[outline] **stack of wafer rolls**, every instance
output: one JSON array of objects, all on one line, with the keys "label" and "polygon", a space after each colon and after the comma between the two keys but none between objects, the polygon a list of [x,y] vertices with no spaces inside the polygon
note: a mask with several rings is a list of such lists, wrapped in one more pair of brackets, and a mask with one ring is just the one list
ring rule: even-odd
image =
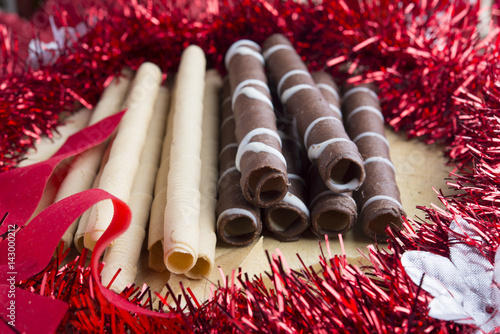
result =
[{"label": "stack of wafer rolls", "polygon": [[277,84],[277,92],[288,113],[296,117],[298,129],[307,151],[309,159],[316,165],[323,180],[329,189],[335,192],[348,192],[358,189],[365,179],[365,173],[361,156],[356,146],[349,138],[345,131],[343,124],[338,120],[338,114],[329,105],[320,92],[302,60],[286,37],[281,34],[274,34],[267,38],[263,45],[263,54],[272,77]]},{"label": "stack of wafer rolls", "polygon": [[359,85],[355,86],[349,86],[344,89],[342,109],[348,133],[356,144],[363,157],[367,177],[360,189],[353,194],[359,208],[359,222],[364,233],[371,237],[384,236],[386,226],[392,226],[397,227],[401,225],[401,220],[404,213],[401,203],[399,191],[395,178],[395,168],[390,159],[389,144],[385,136],[384,119],[375,87],[371,85]]},{"label": "stack of wafer rolls", "polygon": [[[357,207],[351,192],[341,193],[336,193],[326,187],[319,174],[318,170],[311,165],[308,172],[309,192],[309,207],[311,211],[311,228],[314,233],[319,236],[327,235],[334,236],[345,233],[352,229],[357,219]],[[342,123],[342,118],[340,98],[340,91],[330,75],[324,72],[314,72],[312,76],[317,86],[337,119]]]},{"label": "stack of wafer rolls", "polygon": [[287,119],[283,118],[278,121],[279,132],[282,142],[282,151],[287,163],[287,176],[290,183],[286,196],[279,202],[267,208],[263,209],[262,214],[265,225],[274,235],[277,240],[289,242],[299,240],[300,236],[310,226],[310,213],[307,204],[307,190],[305,178],[306,161],[305,152],[299,138],[295,122],[291,119]]},{"label": "stack of wafer rolls", "polygon": [[229,244],[237,246],[244,246],[249,244],[259,236],[262,230],[262,224],[261,220],[260,209],[245,199],[240,186],[241,173],[237,170],[235,162],[238,146],[235,134],[235,118],[232,111],[231,104],[231,96],[229,80],[225,78],[221,94],[221,114],[220,137],[219,168],[219,173],[218,190],[219,194],[216,208],[217,224],[216,230],[219,239]]},{"label": "stack of wafer rolls", "polygon": [[265,72],[264,59],[260,53],[261,49],[256,43],[248,40],[241,40],[234,43],[229,49],[225,57],[225,63],[230,82],[232,97],[231,103],[235,119],[235,132],[238,143],[238,149],[235,162],[236,167],[241,173],[241,188],[246,200],[260,207],[268,207],[278,202],[285,197],[288,187],[288,180],[286,174],[286,162],[281,150],[281,141],[276,129],[276,119]]}]

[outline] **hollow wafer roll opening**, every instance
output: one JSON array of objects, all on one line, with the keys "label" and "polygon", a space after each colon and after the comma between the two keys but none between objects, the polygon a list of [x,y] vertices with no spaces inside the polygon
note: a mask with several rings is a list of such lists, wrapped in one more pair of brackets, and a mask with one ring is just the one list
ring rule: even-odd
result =
[{"label": "hollow wafer roll opening", "polygon": [[365,234],[371,237],[386,237],[387,235],[385,231],[388,226],[397,229],[401,227],[402,217],[405,214],[400,204],[391,199],[380,199],[364,206],[360,216],[361,225]]},{"label": "hollow wafer roll opening", "polygon": [[352,199],[347,196],[331,194],[322,197],[313,207],[311,213],[311,227],[313,232],[317,235],[321,236],[325,235],[334,236],[345,233],[353,228],[357,218],[357,213],[356,206]]},{"label": "hollow wafer roll opening", "polygon": [[177,247],[164,255],[164,261],[170,271],[176,273],[182,273],[186,272],[192,268],[196,263],[197,258],[192,255],[197,253],[191,248],[186,245],[177,245]]},{"label": "hollow wafer roll opening", "polygon": [[254,239],[262,233],[262,224],[257,223],[257,219],[252,212],[244,212],[247,210],[237,209],[229,209],[222,213],[219,217],[217,222],[218,234],[224,242],[238,246],[242,246],[250,244]]},{"label": "hollow wafer roll opening", "polygon": [[[279,201],[284,197],[282,193],[286,193],[288,187],[286,179],[281,171],[275,171],[272,167],[266,166],[252,172],[248,180],[248,187],[250,191],[250,195],[255,203],[260,203],[261,206],[265,207],[273,204]],[[244,183],[241,187],[245,190]]]},{"label": "hollow wafer roll opening", "polygon": [[351,154],[349,150],[353,144],[345,142],[347,143],[334,143],[325,148],[325,152],[318,157],[317,162],[321,177],[328,188],[337,193],[348,192],[358,189],[365,180],[365,171],[357,155]]},{"label": "hollow wafer roll opening", "polygon": [[309,218],[305,212],[297,210],[296,208],[280,203],[271,208],[264,210],[265,220],[267,228],[272,232],[276,239],[289,242],[299,240],[301,234],[309,225]]},{"label": "hollow wafer roll opening", "polygon": [[212,265],[210,259],[207,259],[202,257],[198,257],[196,263],[193,267],[189,272],[191,277],[201,277],[205,276],[209,274],[212,268]]}]

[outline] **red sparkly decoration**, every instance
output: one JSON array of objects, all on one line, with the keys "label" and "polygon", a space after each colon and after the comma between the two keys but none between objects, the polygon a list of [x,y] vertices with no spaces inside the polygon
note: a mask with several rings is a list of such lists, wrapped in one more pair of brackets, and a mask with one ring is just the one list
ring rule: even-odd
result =
[{"label": "red sparkly decoration", "polygon": [[[75,110],[75,105],[93,106],[110,78],[126,66],[135,69],[145,60],[158,64],[165,74],[175,72],[181,52],[188,44],[197,44],[206,51],[209,66],[223,70],[222,61],[225,51],[236,39],[249,38],[260,43],[272,32],[282,32],[289,37],[312,70],[326,69],[338,78],[353,81],[375,81],[379,86],[383,110],[390,126],[426,141],[445,143],[451,166],[455,167],[448,185],[458,190],[454,196],[439,196],[446,209],[424,208],[425,222],[407,221],[401,231],[389,231],[388,252],[372,246],[368,251],[369,267],[361,268],[347,264],[343,256],[321,256],[322,273],[318,273],[309,268],[291,272],[280,256],[272,256],[267,277],[249,278],[243,273],[232,273],[232,277],[223,277],[212,298],[201,305],[186,288],[173,305],[154,311],[149,288],[129,287],[118,296],[99,284],[99,250],[90,267],[85,264],[85,254],[63,266],[59,266],[65,255],[61,254],[44,269],[17,283],[17,289],[62,301],[68,309],[59,325],[59,331],[120,333],[141,332],[287,332],[467,333],[476,330],[473,326],[438,320],[428,316],[428,304],[433,299],[406,275],[400,260],[402,252],[416,249],[449,256],[448,235],[450,222],[458,217],[465,219],[487,241],[481,243],[465,236],[458,239],[480,250],[492,263],[500,241],[500,70],[498,63],[499,1],[493,5],[491,32],[477,31],[479,1],[475,6],[464,0],[415,1],[326,0],[319,3],[270,0],[220,0],[181,2],[153,0],[123,1],[89,1],[83,6],[77,1],[50,0],[33,18],[32,26],[10,22],[0,26],[1,65],[0,94],[0,171],[11,171],[41,136],[51,136],[66,114]],[[88,31],[73,45],[68,38],[60,49],[58,59],[35,70],[24,64],[29,40],[36,37],[49,42],[50,29],[48,15],[53,15],[57,27],[74,27],[83,21]],[[108,236],[107,242],[121,231],[118,223]],[[31,28],[14,32],[6,26]]]}]

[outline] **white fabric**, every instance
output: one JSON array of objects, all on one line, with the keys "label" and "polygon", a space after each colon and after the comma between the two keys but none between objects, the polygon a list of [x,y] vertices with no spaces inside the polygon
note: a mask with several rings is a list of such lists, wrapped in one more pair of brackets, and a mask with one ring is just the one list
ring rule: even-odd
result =
[{"label": "white fabric", "polygon": [[[500,256],[498,250],[495,256],[495,265],[491,264],[478,249],[463,242],[463,238],[470,238],[482,242],[486,242],[465,219],[458,218],[451,223],[449,236],[450,252],[450,258],[445,257],[424,251],[408,251],[403,254],[401,261],[409,277],[426,291],[435,297],[429,305],[429,316],[442,320],[453,321],[463,324],[472,324],[478,327],[478,332],[489,332],[500,326]],[[457,235],[464,236],[459,238]]]}]

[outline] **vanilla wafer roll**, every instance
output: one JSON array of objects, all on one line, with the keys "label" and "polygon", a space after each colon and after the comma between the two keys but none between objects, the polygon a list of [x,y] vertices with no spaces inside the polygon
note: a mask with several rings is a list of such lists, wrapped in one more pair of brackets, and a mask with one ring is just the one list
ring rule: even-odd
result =
[{"label": "vanilla wafer roll", "polygon": [[[161,87],[154,106],[154,112],[150,122],[144,147],[141,154],[139,169],[135,177],[131,192],[129,206],[132,213],[131,223],[127,230],[116,239],[113,245],[108,248],[103,259],[104,267],[101,273],[103,285],[107,286],[111,283],[110,288],[119,293],[126,287],[134,282],[137,272],[137,265],[146,233],[146,227],[149,217],[156,177],[162,149],[169,99],[169,90],[165,87]],[[115,275],[120,268],[119,274],[115,277]]]},{"label": "vanilla wafer roll", "polygon": [[400,195],[395,178],[395,168],[390,159],[389,144],[385,136],[384,119],[374,85],[359,85],[352,87],[347,87],[343,95],[343,110],[346,126],[349,134],[358,147],[364,159],[364,166],[367,174],[366,181],[354,195],[359,209],[359,219],[363,232],[369,237],[385,236],[385,230],[387,226],[397,227],[401,226],[401,222],[404,211],[401,204]]},{"label": "vanilla wafer roll", "polygon": [[188,272],[196,263],[198,255],[200,204],[201,156],[202,144],[202,128],[203,102],[206,59],[203,51],[199,46],[191,45],[183,51],[178,71],[175,92],[175,110],[169,168],[167,194],[167,201],[164,218],[164,254],[163,258],[167,269],[171,272],[179,274]]},{"label": "vanilla wafer roll", "polygon": [[254,42],[247,40],[241,40],[234,43],[229,49],[225,57],[225,64],[229,75],[232,97],[231,103],[235,119],[236,128],[235,132],[239,146],[235,162],[237,170],[241,172],[241,189],[246,199],[259,207],[267,207],[280,201],[286,195],[288,187],[288,180],[286,174],[286,162],[281,151],[281,141],[277,132],[276,119],[265,72],[264,60],[260,52],[260,47]]},{"label": "vanilla wafer roll", "polygon": [[279,202],[269,207],[262,210],[263,220],[266,226],[274,235],[277,240],[289,242],[299,240],[300,236],[310,225],[310,213],[306,204],[307,192],[306,182],[304,177],[307,160],[304,149],[299,139],[295,123],[290,119],[285,120],[279,120],[282,125],[279,132],[282,142],[282,151],[287,163],[287,176],[290,183],[286,196]]},{"label": "vanilla wafer roll", "polygon": [[240,184],[241,175],[235,166],[235,162],[238,146],[235,134],[235,119],[231,107],[231,96],[228,78],[226,78],[222,89],[221,98],[220,152],[219,153],[219,170],[218,191],[219,195],[216,207],[216,214],[217,218],[216,225],[217,234],[218,238],[226,243],[236,246],[244,246],[253,242],[262,233],[262,225],[260,209],[253,204],[247,201],[243,195]]},{"label": "vanilla wafer roll", "polygon": [[355,144],[350,140],[336,114],[325,100],[316,85],[307,68],[287,38],[280,34],[273,34],[265,41],[263,47],[263,54],[271,74],[277,85],[277,92],[287,111],[296,118],[299,132],[306,148],[309,160],[315,164],[319,170],[321,176],[327,186],[335,192],[348,192],[359,188],[365,177],[362,159]]},{"label": "vanilla wafer roll", "polygon": [[219,97],[222,84],[222,79],[219,73],[215,70],[210,70],[206,72],[205,81],[205,86],[203,103],[204,107],[202,125],[202,138],[203,146],[201,154],[202,167],[200,185],[200,205],[198,253],[198,257],[193,268],[188,271],[185,275],[191,278],[199,278],[208,276],[214,267],[216,243],[217,240],[215,230],[216,220],[215,211],[217,200],[218,162],[219,140],[220,114],[220,108]]},{"label": "vanilla wafer roll", "polygon": [[163,258],[164,222],[164,218],[167,199],[168,177],[170,162],[170,155],[173,133],[173,120],[175,113],[175,83],[172,90],[170,106],[166,124],[166,132],[163,141],[160,165],[157,172],[154,190],[154,196],[151,207],[150,213],[148,233],[148,264],[150,268],[158,272],[163,272],[167,270]]},{"label": "vanilla wafer roll", "polygon": [[[77,228],[74,234],[73,242],[77,250],[81,253],[85,247],[84,246],[84,236],[88,225],[91,208],[86,210],[79,220]],[[114,134],[105,149],[100,162],[100,166],[92,185],[92,188],[98,188],[99,183],[105,166],[108,161],[113,139],[114,139]]]},{"label": "vanilla wafer roll", "polygon": [[[108,139],[100,144],[85,151],[78,155],[71,164],[70,168],[55,197],[56,202],[71,195],[91,188],[96,175],[98,171],[103,154],[108,144]],[[98,102],[93,110],[89,123],[90,126],[120,111],[133,74],[131,70],[123,70],[122,75],[114,78],[111,82],[104,90]],[[62,236],[61,240],[64,244],[64,249],[71,246],[80,218],[77,218],[70,226]]]},{"label": "vanilla wafer roll", "polygon": [[[103,171],[99,184],[99,188],[107,191],[127,203],[129,202],[132,187],[139,165],[140,156],[146,140],[147,132],[162,79],[162,72],[157,65],[150,63],[143,63],[138,69],[124,106],[127,110],[120,123],[110,153],[109,159]],[[84,239],[84,246],[92,251],[94,246],[111,222],[114,212],[111,200],[106,200],[98,203],[92,207]]]}]

